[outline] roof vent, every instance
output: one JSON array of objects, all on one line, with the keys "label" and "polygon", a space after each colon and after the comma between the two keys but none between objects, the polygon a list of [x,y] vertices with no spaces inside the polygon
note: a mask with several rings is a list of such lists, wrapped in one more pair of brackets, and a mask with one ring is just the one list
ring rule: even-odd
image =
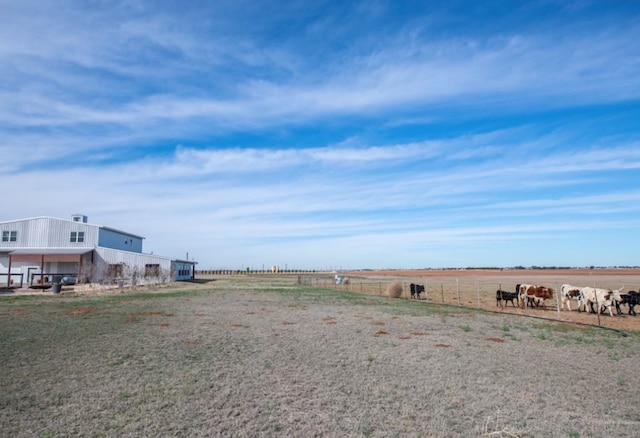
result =
[{"label": "roof vent", "polygon": [[74,214],[72,215],[72,219],[74,222],[78,222],[87,223],[88,219],[89,218],[85,215],[78,214]]}]

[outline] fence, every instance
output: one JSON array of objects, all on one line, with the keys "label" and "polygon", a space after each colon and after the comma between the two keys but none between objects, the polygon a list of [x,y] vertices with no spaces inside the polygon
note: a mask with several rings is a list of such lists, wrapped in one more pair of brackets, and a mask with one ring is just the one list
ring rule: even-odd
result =
[{"label": "fence", "polygon": [[420,299],[444,304],[467,305],[486,305],[492,302],[496,304],[496,289],[515,291],[515,285],[508,286],[498,282],[477,280],[471,281],[461,281],[457,279],[450,281],[432,281],[421,279],[413,281],[393,279],[375,280],[356,278],[346,278],[336,281],[335,277],[302,276],[298,279],[299,284],[344,291],[372,295],[386,295],[388,287],[394,283],[400,283],[403,289],[402,298],[410,299],[410,284],[412,283],[424,285],[425,292],[421,294]]},{"label": "fence", "polygon": [[[443,279],[419,278],[388,278],[374,279],[363,277],[352,278],[328,276],[299,275],[298,284],[361,294],[387,296],[387,289],[394,283],[402,284],[402,293],[400,298],[411,299],[410,288],[411,283],[424,285],[424,289],[416,303],[434,303],[486,310],[523,315],[566,322],[640,330],[640,319],[626,314],[616,315],[616,308],[612,309],[615,315],[613,319],[607,314],[601,318],[599,314],[590,314],[586,312],[576,312],[577,300],[570,300],[572,313],[562,308],[560,288],[564,282],[559,279],[530,281],[531,284],[542,285],[554,289],[553,298],[546,300],[542,308],[522,308],[515,299],[515,303],[503,300],[498,301],[496,295],[497,290],[515,292],[517,283],[508,279],[504,282],[480,277],[449,278]],[[619,284],[620,279],[602,279],[602,283],[606,280],[611,284]],[[624,279],[640,285],[640,278]],[[611,287],[601,283],[591,283],[595,287]],[[587,279],[578,284],[588,285]]]},{"label": "fence", "polygon": [[23,287],[24,277],[23,273],[12,273],[9,278],[9,273],[0,273],[0,288],[5,286],[14,287],[19,287],[19,288]]}]

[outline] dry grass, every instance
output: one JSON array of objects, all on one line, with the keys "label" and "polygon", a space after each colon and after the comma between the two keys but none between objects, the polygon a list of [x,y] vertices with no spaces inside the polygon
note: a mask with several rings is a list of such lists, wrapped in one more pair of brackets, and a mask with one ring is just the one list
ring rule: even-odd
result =
[{"label": "dry grass", "polygon": [[[575,311],[578,303],[572,302],[573,311],[556,311],[560,304],[558,294],[561,284],[566,283],[585,286],[594,286],[615,289],[623,287],[624,291],[637,290],[640,286],[640,270],[636,269],[600,270],[484,270],[449,270],[445,271],[429,270],[352,272],[348,274],[351,282],[347,285],[335,285],[334,281],[326,281],[322,275],[316,275],[314,284],[362,294],[381,295],[392,285],[400,284],[407,288],[410,283],[423,284],[426,292],[421,296],[421,301],[462,306],[513,314],[529,315],[583,324],[595,324],[618,329],[640,331],[640,317],[629,316],[627,307],[623,307],[624,315],[612,317],[605,315],[598,319],[596,315]],[[538,284],[553,288],[555,292],[554,298],[545,302],[545,309],[522,309],[513,307],[511,303],[505,303],[501,306],[496,304],[496,289],[514,291],[517,283]]]},{"label": "dry grass", "polygon": [[403,286],[401,282],[394,282],[390,284],[389,284],[386,290],[386,295],[389,297],[394,298],[398,298],[402,297],[403,293]]},{"label": "dry grass", "polygon": [[640,425],[635,378],[639,355],[637,334],[624,337],[602,330],[581,328],[529,320],[512,315],[495,315],[410,301],[297,287],[292,279],[282,278],[266,280],[221,279],[195,292],[92,297],[0,299],[0,411],[0,429],[4,436],[280,436],[432,437],[635,436]]}]

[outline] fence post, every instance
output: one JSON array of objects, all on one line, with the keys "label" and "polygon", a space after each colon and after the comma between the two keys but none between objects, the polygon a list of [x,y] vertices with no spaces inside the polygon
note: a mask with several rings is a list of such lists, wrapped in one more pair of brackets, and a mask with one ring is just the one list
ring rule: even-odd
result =
[{"label": "fence post", "polygon": [[425,300],[428,301],[428,281],[429,280],[425,281]]},{"label": "fence post", "polygon": [[594,287],[593,285],[595,299],[596,303],[596,310],[598,322],[599,327],[601,325],[600,318],[600,306],[598,302],[598,295],[596,292],[596,286],[594,281]]},{"label": "fence post", "polygon": [[480,287],[479,280],[477,280],[477,296],[478,306],[482,305],[481,304],[480,297]]},{"label": "fence post", "polygon": [[443,285],[441,282],[441,291],[442,299],[442,303],[444,303],[444,296]]},{"label": "fence post", "polygon": [[459,306],[461,305],[460,301],[459,290],[459,280],[460,279],[456,278],[456,289],[457,301]]},{"label": "fence post", "polygon": [[559,321],[561,319],[560,312],[561,309],[560,308],[561,303],[560,302],[560,292],[556,282],[555,287],[556,285],[556,294],[557,312],[557,317]]}]

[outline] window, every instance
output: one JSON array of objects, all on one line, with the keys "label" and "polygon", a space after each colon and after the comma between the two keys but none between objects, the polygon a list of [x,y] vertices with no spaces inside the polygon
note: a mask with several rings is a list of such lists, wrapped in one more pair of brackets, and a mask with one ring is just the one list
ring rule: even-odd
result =
[{"label": "window", "polygon": [[160,273],[160,265],[158,264],[146,264],[145,267],[145,277],[159,277]]},{"label": "window", "polygon": [[107,266],[106,275],[107,278],[115,278],[122,277],[123,271],[123,265],[121,264],[111,264]]},{"label": "window", "polygon": [[2,242],[16,242],[17,240],[17,231],[3,231],[2,234]]},{"label": "window", "polygon": [[79,232],[72,231],[70,235],[70,242],[84,242],[84,232],[82,231],[77,231]]}]

